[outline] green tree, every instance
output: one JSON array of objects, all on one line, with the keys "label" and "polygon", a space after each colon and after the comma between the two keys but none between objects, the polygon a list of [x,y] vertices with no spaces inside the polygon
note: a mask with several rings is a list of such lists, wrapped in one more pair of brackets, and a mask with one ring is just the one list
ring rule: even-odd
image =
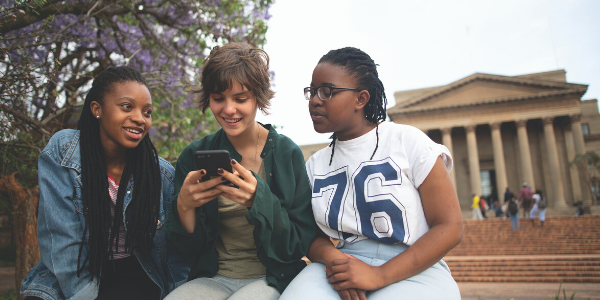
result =
[{"label": "green tree", "polygon": [[194,108],[185,91],[187,87],[197,84],[202,63],[211,47],[231,41],[246,42],[260,47],[264,44],[271,0],[4,0],[0,0],[0,194],[11,202],[13,221],[13,234],[17,243],[16,283],[18,288],[23,277],[39,258],[36,238],[37,180],[37,157],[51,136],[58,130],[75,127],[87,91],[96,75],[110,66],[129,65],[143,72],[147,76],[156,108],[151,135],[161,155],[173,163],[184,146],[215,129],[216,123],[210,114],[204,115]]},{"label": "green tree", "polygon": [[570,164],[571,167],[575,167],[578,169],[580,176],[584,181],[593,198],[588,202],[582,204],[585,206],[594,205],[600,195],[600,155],[592,151],[590,151],[583,154],[578,154]]}]

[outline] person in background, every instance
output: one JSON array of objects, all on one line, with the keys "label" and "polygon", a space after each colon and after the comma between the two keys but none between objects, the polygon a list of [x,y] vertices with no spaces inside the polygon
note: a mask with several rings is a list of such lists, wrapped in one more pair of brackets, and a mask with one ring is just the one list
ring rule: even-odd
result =
[{"label": "person in background", "polygon": [[473,200],[471,208],[472,208],[472,219],[474,220],[478,219],[479,220],[483,220],[483,216],[480,209],[480,198],[478,195],[474,194],[472,194]]},{"label": "person in background", "polygon": [[535,226],[535,216],[538,215],[542,227],[544,226],[547,203],[545,199],[544,199],[542,195],[542,191],[538,189],[534,195],[532,196],[533,202],[533,206],[530,212],[530,218],[533,226],[534,224]]},{"label": "person in background", "polygon": [[530,211],[533,199],[532,200],[533,193],[530,186],[528,186],[527,182],[522,183],[522,188],[520,192],[518,200],[521,205],[522,209],[523,207],[524,218],[528,218],[529,216],[529,211]]},{"label": "person in background", "polygon": [[515,228],[516,230],[520,230],[519,215],[519,206],[515,198],[511,198],[508,203],[507,210],[509,218],[510,218],[511,228],[514,232]]}]

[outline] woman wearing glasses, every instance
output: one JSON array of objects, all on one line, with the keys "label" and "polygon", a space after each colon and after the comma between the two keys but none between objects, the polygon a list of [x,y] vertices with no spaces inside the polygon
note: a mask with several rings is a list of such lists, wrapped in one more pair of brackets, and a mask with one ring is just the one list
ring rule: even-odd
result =
[{"label": "woman wearing glasses", "polygon": [[[350,47],[331,51],[321,58],[313,72],[311,86],[305,89],[305,95],[309,103],[309,110],[315,130],[320,133],[333,132],[331,145],[314,154],[307,163],[307,171],[312,188],[312,208],[318,226],[317,235],[310,248],[308,258],[313,262],[298,275],[282,295],[282,299],[460,299],[458,287],[442,257],[460,242],[462,235],[462,219],[458,200],[448,173],[452,165],[452,159],[446,147],[433,142],[423,133],[414,127],[386,122],[386,100],[384,88],[378,77],[376,65],[367,54],[358,49]],[[339,241],[335,247],[329,238]]]},{"label": "woman wearing glasses", "polygon": [[[206,60],[202,72],[202,88],[195,91],[203,111],[209,107],[223,129],[190,144],[178,158],[175,175],[175,194],[167,227],[172,232],[170,245],[175,251],[195,257],[187,283],[175,290],[166,299],[277,299],[289,283],[307,264],[301,259],[306,254],[315,234],[316,227],[310,205],[310,190],[302,152],[298,146],[288,138],[278,134],[272,126],[256,122],[255,117],[258,110],[265,112],[274,93],[270,88],[268,68],[268,55],[262,50],[243,44],[230,43],[222,47],[215,47]],[[219,177],[199,182],[206,171],[196,169],[193,153],[198,150],[220,150],[229,150],[233,174],[220,168]],[[222,184],[226,179],[237,187]]]}]

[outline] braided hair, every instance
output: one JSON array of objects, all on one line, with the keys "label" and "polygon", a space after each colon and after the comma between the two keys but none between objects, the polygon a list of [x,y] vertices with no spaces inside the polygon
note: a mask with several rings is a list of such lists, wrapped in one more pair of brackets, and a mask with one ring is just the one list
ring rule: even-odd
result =
[{"label": "braided hair", "polygon": [[[319,60],[319,63],[328,63],[334,65],[343,67],[351,76],[357,79],[358,85],[356,88],[360,90],[368,90],[370,98],[364,109],[364,114],[367,121],[377,124],[376,129],[377,143],[374,151],[370,159],[373,159],[378,147],[379,138],[378,133],[378,126],[379,122],[385,121],[387,117],[386,111],[387,101],[383,84],[378,77],[377,66],[370,56],[361,50],[353,47],[347,47],[330,51]],[[337,137],[334,132],[331,137],[332,141],[329,146],[332,147],[332,151],[329,165],[331,165],[334,153]]]},{"label": "braided hair", "polygon": [[[125,252],[137,250],[147,253],[152,249],[160,208],[161,178],[157,152],[148,135],[133,149],[128,149],[126,153],[126,162],[119,185],[113,219],[111,213],[107,167],[100,138],[99,120],[94,117],[91,111],[91,102],[95,101],[103,105],[105,95],[113,90],[115,85],[127,82],[136,82],[147,86],[145,79],[138,71],[128,67],[109,67],[95,78],[91,88],[86,97],[77,128],[80,132],[80,148],[83,210],[85,221],[78,257],[77,274],[79,277],[87,262],[91,279],[100,278],[103,265],[113,256],[113,245],[118,245],[119,241],[118,233],[122,224],[124,198],[129,181],[132,176],[135,181],[132,198],[127,210],[127,230],[125,240]],[[84,246],[88,253],[81,262]],[[89,239],[85,238],[89,233]]]}]

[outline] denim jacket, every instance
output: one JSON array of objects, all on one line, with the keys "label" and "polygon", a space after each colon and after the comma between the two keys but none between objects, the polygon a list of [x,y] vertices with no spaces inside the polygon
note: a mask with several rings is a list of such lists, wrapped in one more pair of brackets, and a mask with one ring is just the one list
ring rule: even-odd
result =
[{"label": "denim jacket", "polygon": [[[98,279],[92,280],[86,266],[77,277],[79,250],[85,222],[83,211],[81,173],[81,161],[79,141],[80,131],[68,129],[55,134],[39,156],[39,166],[38,170],[40,193],[38,213],[38,239],[41,257],[37,265],[31,269],[22,282],[21,297],[33,296],[45,299],[96,299],[98,292]],[[164,227],[174,190],[174,169],[166,160],[159,158],[162,186],[160,213],[154,240],[154,247],[149,255],[134,250],[134,254],[151,280],[161,289],[161,299],[178,286],[186,282],[191,261],[167,249],[167,241],[169,236]],[[123,222],[127,231],[128,218],[125,212],[132,198],[134,183],[133,177],[128,183],[124,201]],[[82,262],[87,254],[87,247],[84,247],[81,256]]]}]

